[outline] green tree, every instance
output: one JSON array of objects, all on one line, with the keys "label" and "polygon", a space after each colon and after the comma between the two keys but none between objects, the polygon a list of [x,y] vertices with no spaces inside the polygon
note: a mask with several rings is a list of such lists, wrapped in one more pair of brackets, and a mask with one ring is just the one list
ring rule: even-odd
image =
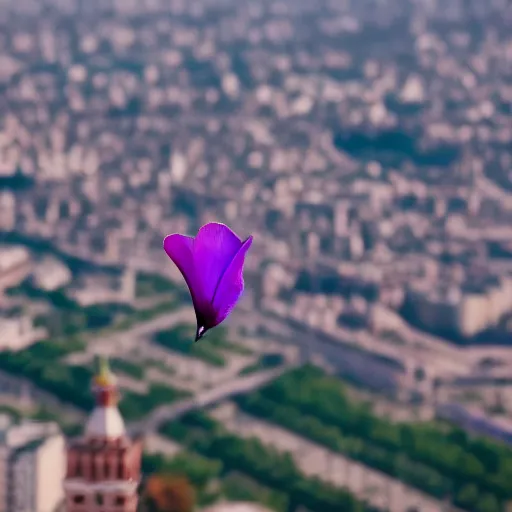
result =
[{"label": "green tree", "polygon": [[456,496],[456,503],[462,507],[466,507],[468,508],[473,507],[478,500],[479,494],[478,488],[473,484],[467,484],[460,489]]},{"label": "green tree", "polygon": [[497,499],[494,495],[486,494],[481,497],[477,503],[476,508],[476,512],[500,512],[501,508],[499,503]]}]

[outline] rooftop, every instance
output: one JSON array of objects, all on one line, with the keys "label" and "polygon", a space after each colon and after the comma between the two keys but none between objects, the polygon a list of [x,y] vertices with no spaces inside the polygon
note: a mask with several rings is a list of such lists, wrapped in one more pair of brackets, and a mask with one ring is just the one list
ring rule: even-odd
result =
[{"label": "rooftop", "polygon": [[85,433],[88,437],[101,438],[118,438],[124,436],[126,432],[124,421],[117,407],[96,407],[93,411],[87,422],[85,429]]},{"label": "rooftop", "polygon": [[30,256],[28,250],[23,247],[17,246],[0,246],[0,271],[5,271],[9,270],[15,266],[25,262],[29,260]]}]

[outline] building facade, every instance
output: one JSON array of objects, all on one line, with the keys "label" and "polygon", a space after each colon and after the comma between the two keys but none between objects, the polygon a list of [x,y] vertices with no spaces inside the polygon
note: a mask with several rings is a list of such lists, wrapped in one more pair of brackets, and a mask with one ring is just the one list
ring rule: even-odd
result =
[{"label": "building facade", "polygon": [[96,400],[96,406],[87,423],[83,437],[70,441],[67,450],[67,469],[64,481],[65,503],[65,512],[136,512],[138,501],[137,491],[140,479],[140,469],[142,453],[142,443],[140,439],[132,440],[127,436],[124,423],[117,407],[119,397],[115,379],[104,359],[100,366],[100,370],[93,383],[93,390]]},{"label": "building facade", "polygon": [[20,246],[2,246],[0,249],[0,292],[7,288],[15,286],[22,282],[27,277],[28,277],[33,268],[29,251],[25,248]]},{"label": "building facade", "polygon": [[44,339],[48,332],[43,328],[39,328],[34,326],[32,318],[26,315],[10,317],[0,316],[0,350],[10,350],[17,351],[25,349],[39,340]]},{"label": "building facade", "polygon": [[27,422],[16,425],[4,418],[0,423],[0,512],[55,512],[63,498],[62,483],[65,466],[65,443],[64,438],[57,425],[53,423]]}]

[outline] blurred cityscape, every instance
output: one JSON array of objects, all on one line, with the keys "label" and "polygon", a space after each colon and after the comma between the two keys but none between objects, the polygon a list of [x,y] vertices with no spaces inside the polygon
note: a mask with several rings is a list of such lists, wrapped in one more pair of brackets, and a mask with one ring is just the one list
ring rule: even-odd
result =
[{"label": "blurred cityscape", "polygon": [[[506,512],[512,509],[512,5],[506,0],[0,0],[0,512],[94,512],[221,512]],[[202,224],[213,221],[226,223],[242,238],[255,235],[245,270],[246,294],[228,322],[193,344],[195,314],[182,278],[162,249],[162,239],[173,231],[194,235]]]}]

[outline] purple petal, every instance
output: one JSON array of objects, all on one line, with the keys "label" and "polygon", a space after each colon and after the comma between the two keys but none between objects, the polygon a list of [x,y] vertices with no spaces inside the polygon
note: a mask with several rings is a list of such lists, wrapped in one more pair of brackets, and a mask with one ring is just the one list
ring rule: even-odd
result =
[{"label": "purple petal", "polygon": [[199,231],[194,243],[193,253],[194,257],[195,277],[198,283],[201,283],[203,297],[211,303],[218,285],[223,275],[242,245],[242,241],[229,228],[223,224],[217,223],[209,223],[202,227]]},{"label": "purple petal", "polygon": [[193,256],[194,246],[194,238],[179,234],[170,234],[164,240],[164,249],[167,254],[175,264],[183,276],[190,291],[193,303],[196,311],[205,307],[208,303],[203,294],[201,284],[197,277],[194,266],[194,260]]},{"label": "purple petal", "polygon": [[215,293],[213,300],[213,307],[216,313],[215,320],[215,325],[219,324],[228,316],[235,306],[242,294],[244,289],[243,268],[246,254],[252,244],[253,238],[252,235],[244,242],[232,260],[222,277]]}]

